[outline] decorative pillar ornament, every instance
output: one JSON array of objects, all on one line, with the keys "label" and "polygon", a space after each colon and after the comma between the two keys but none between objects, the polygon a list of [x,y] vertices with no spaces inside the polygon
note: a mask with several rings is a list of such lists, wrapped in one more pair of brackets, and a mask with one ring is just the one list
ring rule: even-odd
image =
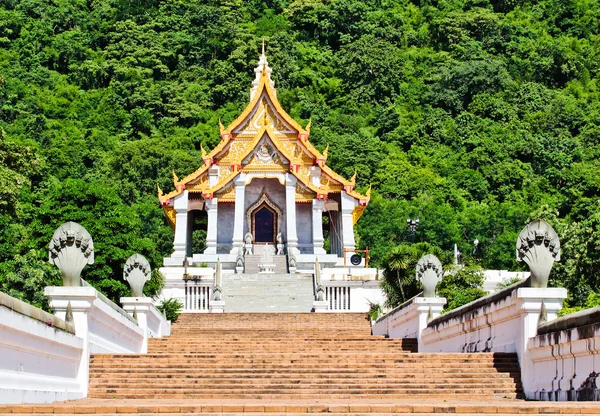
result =
[{"label": "decorative pillar ornament", "polygon": [[282,255],[284,254],[284,250],[283,237],[281,231],[279,231],[276,236],[277,246],[277,251],[276,255]]},{"label": "decorative pillar ornament", "polygon": [[253,236],[251,232],[250,231],[246,233],[244,237],[245,243],[244,247],[245,251],[245,255],[253,255]]},{"label": "decorative pillar ornament", "polygon": [[244,255],[244,249],[240,246],[238,250],[236,261],[236,273],[241,274],[239,273],[243,273],[244,269],[245,262]]},{"label": "decorative pillar ornament", "polygon": [[127,281],[130,287],[132,297],[143,297],[143,288],[145,284],[151,277],[151,269],[148,260],[143,256],[136,253],[129,257],[124,267],[123,276],[124,280]]},{"label": "decorative pillar ornament", "polygon": [[325,300],[324,299],[324,288],[321,282],[321,270],[318,258],[317,258],[315,262],[315,280],[316,286],[317,298],[316,300],[320,302]]},{"label": "decorative pillar ornament", "polygon": [[57,266],[63,278],[63,286],[81,286],[80,275],[85,265],[94,263],[94,248],[92,238],[86,229],[79,224],[74,222],[67,222],[58,227],[54,233],[51,241],[49,245],[49,262]]},{"label": "decorative pillar ornament", "polygon": [[220,260],[218,257],[217,260],[215,274],[215,281],[213,291],[213,300],[216,301],[221,301],[222,299],[222,290],[221,283],[222,285],[221,270],[221,265]]},{"label": "decorative pillar ornament", "polygon": [[224,313],[225,302],[222,298],[222,276],[220,259],[218,257],[217,260],[215,274],[215,280],[213,288],[213,294],[211,302],[209,302],[209,309],[210,313]]},{"label": "decorative pillar ornament", "polygon": [[416,268],[416,276],[423,286],[423,297],[427,298],[436,297],[436,285],[442,280],[443,270],[440,260],[432,254],[427,254],[418,261]]},{"label": "decorative pillar ornament", "polygon": [[549,275],[554,263],[560,260],[560,242],[557,234],[553,228],[546,222],[542,220],[537,220],[528,224],[520,233],[516,245],[516,255],[519,262],[523,261],[527,264],[531,272],[530,286],[534,288],[547,288],[548,284]]}]

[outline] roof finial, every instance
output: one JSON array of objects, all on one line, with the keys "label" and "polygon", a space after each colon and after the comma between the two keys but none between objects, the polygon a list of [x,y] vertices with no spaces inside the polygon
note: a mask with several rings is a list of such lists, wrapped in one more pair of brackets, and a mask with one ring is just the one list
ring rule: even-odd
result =
[{"label": "roof finial", "polygon": [[225,132],[225,128],[221,121],[221,118],[219,118],[219,122],[220,134],[223,134]]},{"label": "roof finial", "polygon": [[312,121],[312,117],[308,119],[310,120],[309,121],[305,128],[305,129],[307,133],[310,133],[310,130]]},{"label": "roof finial", "polygon": [[200,143],[200,148],[203,160],[205,157],[206,159],[207,154],[205,150],[202,145],[202,143]]},{"label": "roof finial", "polygon": [[368,199],[370,199],[372,187],[372,184],[370,184],[368,189],[366,193],[367,200]]},{"label": "roof finial", "polygon": [[323,155],[326,159],[328,155],[329,146],[329,142],[326,146],[326,147],[323,152]]},{"label": "roof finial", "polygon": [[159,200],[161,199],[164,194],[160,187],[158,183],[156,184],[157,186],[158,196]]},{"label": "roof finial", "polygon": [[176,182],[179,182],[179,179],[174,170],[173,168],[172,172],[173,176],[174,185],[178,183]]},{"label": "roof finial", "polygon": [[355,185],[356,181],[357,174],[357,170],[355,168],[353,176],[351,177],[350,181],[352,185]]},{"label": "roof finial", "polygon": [[265,40],[263,36],[262,41],[262,55],[265,56]]}]

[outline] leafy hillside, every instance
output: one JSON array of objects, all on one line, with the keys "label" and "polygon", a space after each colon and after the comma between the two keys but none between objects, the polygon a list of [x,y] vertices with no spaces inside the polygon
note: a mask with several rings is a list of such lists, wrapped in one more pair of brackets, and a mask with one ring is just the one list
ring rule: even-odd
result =
[{"label": "leafy hillside", "polygon": [[134,250],[143,253],[156,269],[171,249],[172,234],[156,201],[156,182],[165,190],[172,189],[172,169],[181,176],[201,166],[200,144],[209,149],[219,141],[218,118],[230,123],[246,104],[262,37],[266,38],[267,52],[282,105],[293,117],[305,124],[312,117],[312,140],[321,151],[329,143],[329,165],[348,178],[357,170],[360,191],[373,184],[373,199],[357,227],[359,245],[372,248],[375,264],[383,265],[390,249],[409,240],[405,218],[417,216],[422,220],[415,239],[449,250],[457,242],[468,258],[475,237],[481,242],[479,261],[486,268],[516,269],[514,246],[517,234],[531,217],[547,218],[562,236],[564,260],[553,275],[571,290],[573,305],[584,303],[591,289],[597,289],[600,255],[600,107],[598,79],[600,69],[599,0],[398,0],[195,1],[189,0],[0,0],[0,8],[0,216],[0,286],[30,300],[46,280],[56,279],[55,270],[44,267],[45,248],[55,227],[67,219],[81,222],[94,237],[98,262],[86,270],[86,278],[115,298],[129,290],[121,281],[121,265]]}]

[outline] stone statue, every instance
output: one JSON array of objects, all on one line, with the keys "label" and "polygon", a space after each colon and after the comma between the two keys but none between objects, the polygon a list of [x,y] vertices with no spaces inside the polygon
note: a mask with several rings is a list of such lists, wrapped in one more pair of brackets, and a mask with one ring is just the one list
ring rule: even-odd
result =
[{"label": "stone statue", "polygon": [[325,291],[323,286],[321,283],[321,270],[319,262],[317,257],[315,264],[315,280],[317,297],[316,301],[324,301],[324,291]]},{"label": "stone statue", "polygon": [[236,263],[236,267],[240,267],[243,268],[244,266],[244,257],[243,248],[241,247],[239,247],[237,255]]},{"label": "stone statue", "polygon": [[129,283],[131,290],[131,295],[134,297],[143,297],[143,288],[145,284],[151,277],[151,270],[150,265],[146,258],[139,254],[133,254],[126,262],[123,273],[123,279]]},{"label": "stone statue", "polygon": [[290,269],[295,269],[297,264],[297,261],[295,255],[292,253],[288,253],[288,260]]},{"label": "stone statue", "polygon": [[213,300],[216,301],[221,301],[222,299],[221,274],[221,265],[220,260],[218,257],[217,260],[215,272],[215,280],[213,290]]},{"label": "stone statue", "polygon": [[435,297],[437,284],[442,280],[443,270],[440,260],[432,254],[427,254],[418,261],[416,268],[416,276],[423,286],[423,297]]},{"label": "stone statue", "polygon": [[560,261],[560,244],[558,236],[554,229],[547,223],[542,220],[537,220],[528,224],[520,233],[516,245],[516,255],[518,261],[524,261],[529,267],[531,274],[530,287],[541,288],[546,288],[548,284],[549,275],[554,262]]},{"label": "stone statue", "polygon": [[245,255],[253,255],[253,246],[252,244],[253,240],[253,236],[251,232],[247,232],[244,238],[245,244]]},{"label": "stone statue", "polygon": [[283,249],[284,248],[283,241],[282,233],[280,232],[278,232],[276,236],[277,247],[277,251],[276,255],[282,255],[284,254]]},{"label": "stone statue", "polygon": [[87,230],[80,225],[74,222],[66,222],[56,229],[49,245],[49,262],[56,265],[59,269],[63,278],[63,286],[80,286],[80,275],[85,265],[94,263],[94,248],[92,239]]}]

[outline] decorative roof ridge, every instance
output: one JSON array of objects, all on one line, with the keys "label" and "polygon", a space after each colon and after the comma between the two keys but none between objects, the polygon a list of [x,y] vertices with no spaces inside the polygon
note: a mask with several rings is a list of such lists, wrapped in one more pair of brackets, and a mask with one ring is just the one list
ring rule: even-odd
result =
[{"label": "decorative roof ridge", "polygon": [[[266,57],[263,50],[258,66],[254,70],[258,77],[253,82],[253,86],[251,90],[250,102],[242,112],[222,133],[229,135],[242,123],[257,105],[261,97],[264,89],[276,111],[282,118],[302,135],[308,136],[308,132],[283,109],[277,98],[273,82],[270,77],[272,70],[267,64]],[[263,68],[260,68],[262,62]]]}]

